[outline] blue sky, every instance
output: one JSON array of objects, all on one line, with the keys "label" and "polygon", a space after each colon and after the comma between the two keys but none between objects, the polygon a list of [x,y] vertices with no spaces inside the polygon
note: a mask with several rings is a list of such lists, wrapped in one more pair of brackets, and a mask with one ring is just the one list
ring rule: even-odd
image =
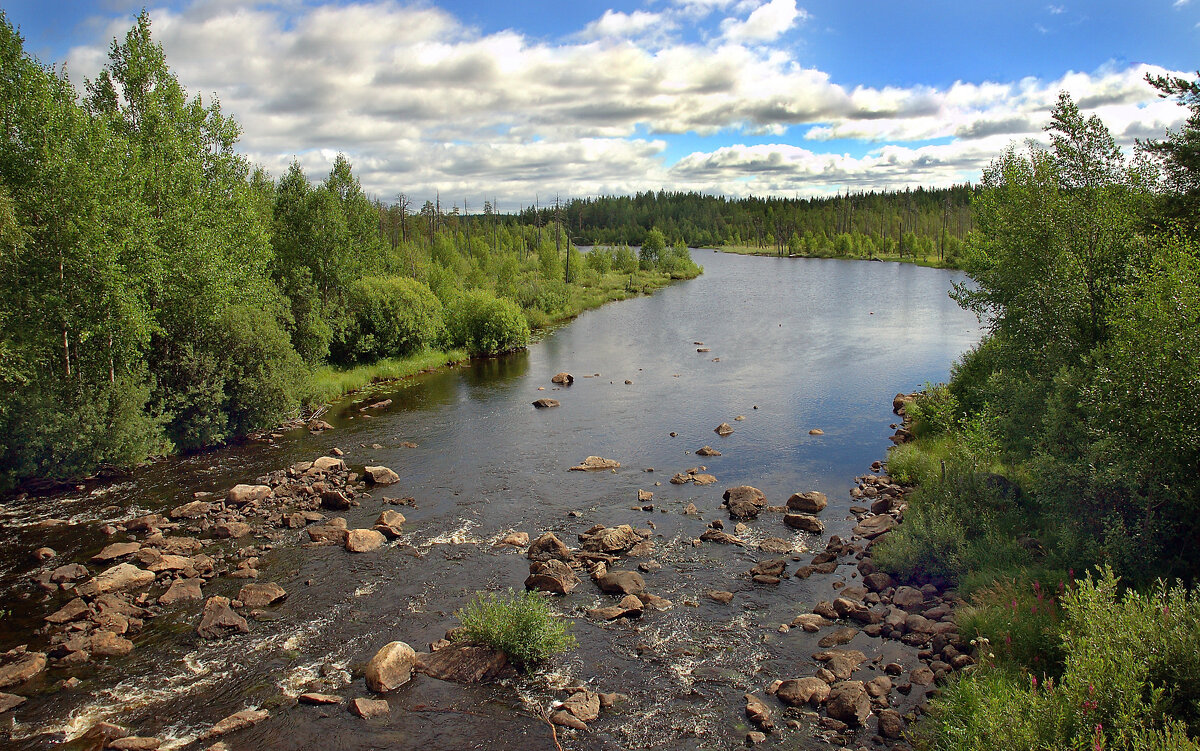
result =
[{"label": "blue sky", "polygon": [[[190,92],[217,97],[244,127],[241,149],[277,175],[295,158],[318,179],[338,152],[349,155],[367,188],[386,199],[402,192],[419,202],[436,191],[479,206],[484,195],[499,197],[503,208],[550,194],[577,196],[661,188],[716,193],[808,195],[977,180],[985,164],[1008,143],[1036,138],[1061,88],[1103,119],[1125,147],[1181,123],[1183,111],[1158,99],[1142,80],[1147,71],[1191,74],[1200,64],[1200,0],[1146,0],[1142,2],[837,2],[833,0],[656,0],[603,3],[360,0],[356,3],[307,0],[172,0],[147,6],[170,63]],[[124,1],[9,0],[1,5],[42,62],[65,63],[77,84],[100,69],[110,40],[128,28],[142,4]]]}]

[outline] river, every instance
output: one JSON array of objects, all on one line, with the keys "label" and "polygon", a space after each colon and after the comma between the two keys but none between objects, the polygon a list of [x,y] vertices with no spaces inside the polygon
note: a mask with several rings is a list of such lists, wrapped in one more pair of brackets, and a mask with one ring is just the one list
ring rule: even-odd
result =
[{"label": "river", "polygon": [[[297,429],[278,438],[156,463],[129,478],[47,498],[10,501],[3,510],[0,607],[11,611],[0,627],[0,651],[21,644],[44,649],[44,637],[31,633],[66,597],[46,601],[29,580],[38,570],[87,559],[109,541],[99,527],[190,501],[195,491],[217,491],[340,447],[352,468],[381,463],[397,471],[402,482],[345,513],[352,527],[371,526],[386,496],[413,496],[403,538],[381,551],[355,556],[337,547],[305,547],[303,530],[286,530],[261,557],[259,581],[276,581],[290,594],[265,620],[251,620],[251,634],[208,643],[195,636],[200,603],[173,607],[146,625],[131,655],[69,670],[52,668],[20,690],[30,700],[0,717],[14,749],[56,747],[103,718],[164,740],[164,747],[197,748],[196,735],[222,717],[249,706],[267,708],[271,718],[226,739],[233,749],[553,749],[549,727],[531,711],[564,696],[558,689],[573,680],[630,697],[582,733],[559,731],[564,749],[739,748],[747,731],[742,695],[777,679],[809,675],[815,635],[777,630],[828,592],[828,577],[756,586],[744,573],[767,554],[726,545],[692,544],[711,519],[728,517],[719,507],[724,487],[753,484],[779,505],[794,491],[820,490],[829,496],[825,535],[850,533],[849,488],[889,446],[892,395],[947,378],[952,361],[979,339],[980,325],[946,296],[958,273],[899,264],[735,256],[696,250],[705,275],[642,297],[587,312],[518,354],[473,362],[375,389],[334,406],[326,417],[335,429],[316,435]],[[645,574],[648,590],[676,604],[632,622],[594,623],[583,611],[615,600],[587,582],[553,605],[574,620],[579,647],[531,678],[499,686],[464,687],[419,676],[389,697],[391,717],[367,721],[339,709],[297,705],[290,699],[324,674],[327,689],[346,697],[367,696],[360,669],[382,644],[399,639],[421,650],[457,623],[453,613],[476,591],[521,587],[529,566],[521,551],[492,545],[508,531],[554,532],[571,546],[593,524],[652,524],[659,570]],[[787,529],[777,515],[767,514],[750,523],[746,538],[787,537],[799,552],[824,549],[824,538]],[[703,464],[719,481],[713,486],[670,485],[672,474]],[[617,472],[567,472],[590,454],[620,460]],[[775,734],[771,742],[795,749],[817,746],[803,728]],[[223,577],[205,586],[205,595],[235,596],[243,581]],[[703,596],[708,588],[734,591],[734,602],[723,606]],[[44,544],[60,553],[50,564],[35,563],[30,554]],[[654,511],[635,510],[638,489],[654,491]],[[393,402],[370,419],[358,407],[383,398]],[[559,389],[549,379],[560,370],[575,374],[574,385]],[[541,396],[560,400],[561,407],[536,411],[530,403]],[[695,450],[706,444],[722,451],[719,457],[697,458]],[[72,674],[82,681],[74,688],[53,690]],[[735,427],[727,438],[713,432],[722,421]],[[701,509],[699,518],[680,513],[689,501]],[[38,525],[51,517],[67,525]]]}]

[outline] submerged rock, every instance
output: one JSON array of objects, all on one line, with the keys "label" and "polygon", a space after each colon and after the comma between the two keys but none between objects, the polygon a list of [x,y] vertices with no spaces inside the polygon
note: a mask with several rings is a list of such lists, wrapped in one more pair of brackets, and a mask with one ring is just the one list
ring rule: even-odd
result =
[{"label": "submerged rock", "polygon": [[204,639],[215,639],[238,633],[248,633],[250,629],[246,620],[231,609],[229,599],[221,596],[213,596],[208,599],[204,606],[201,622],[196,631]]},{"label": "submerged rock", "polygon": [[532,402],[534,407],[541,409],[558,407],[560,404],[559,400],[548,398],[541,398]]},{"label": "submerged rock", "polygon": [[417,672],[441,680],[470,684],[491,683],[512,671],[506,653],[487,646],[459,642],[454,643],[435,652],[418,654],[413,670]]},{"label": "submerged rock", "polygon": [[360,697],[352,700],[350,704],[350,711],[357,716],[364,719],[369,719],[384,716],[390,714],[390,705],[385,699],[369,699]]},{"label": "submerged rock", "polygon": [[221,720],[197,739],[201,742],[252,726],[266,719],[270,714],[265,710],[254,710],[248,709],[240,711]]},{"label": "submerged rock", "polygon": [[255,583],[243,585],[237,597],[246,608],[262,608],[277,604],[287,597],[287,593],[278,583],[271,582],[267,583]]},{"label": "submerged rock", "polygon": [[620,468],[621,464],[617,461],[596,456],[588,456],[581,464],[571,467],[570,471],[597,471]]}]

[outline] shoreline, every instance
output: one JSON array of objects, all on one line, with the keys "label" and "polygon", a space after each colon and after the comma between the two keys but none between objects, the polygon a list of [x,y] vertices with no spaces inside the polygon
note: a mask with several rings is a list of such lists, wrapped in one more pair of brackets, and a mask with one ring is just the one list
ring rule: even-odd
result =
[{"label": "shoreline", "polygon": [[867,261],[908,264],[928,268],[934,268],[946,270],[963,270],[961,265],[948,261],[926,258],[914,258],[910,256],[887,255],[883,256],[874,255],[870,257],[809,254],[793,254],[781,255],[769,249],[757,248],[749,246],[721,246],[712,250],[735,255],[741,255],[778,258],[801,258],[854,261]]}]

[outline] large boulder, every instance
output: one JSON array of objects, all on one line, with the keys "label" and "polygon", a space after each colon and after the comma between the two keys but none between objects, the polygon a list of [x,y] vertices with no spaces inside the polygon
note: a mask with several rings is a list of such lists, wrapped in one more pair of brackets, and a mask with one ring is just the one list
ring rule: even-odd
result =
[{"label": "large boulder", "polygon": [[815,534],[822,534],[824,531],[823,523],[815,516],[805,513],[789,513],[784,515],[784,522],[787,526],[807,532]]},{"label": "large boulder", "polygon": [[530,566],[530,573],[524,584],[527,589],[550,592],[555,594],[564,595],[568,594],[580,584],[580,580],[571,567],[561,560],[552,558],[545,561],[533,561]]},{"label": "large boulder", "polygon": [[824,681],[815,677],[805,677],[807,678],[785,680],[781,683],[776,691],[776,696],[784,703],[794,707],[798,707],[808,704],[816,706],[825,701],[830,693],[830,686]]},{"label": "large boulder", "polygon": [[787,499],[786,506],[788,510],[801,513],[811,514],[818,513],[828,506],[827,496],[823,493],[816,491],[810,491],[802,493],[795,493]]},{"label": "large boulder", "polygon": [[362,553],[374,551],[382,546],[386,541],[385,536],[380,532],[373,529],[354,529],[348,531],[346,536],[345,549],[352,553]]},{"label": "large boulder", "polygon": [[238,484],[229,490],[226,497],[226,502],[231,505],[236,506],[244,505],[248,503],[260,501],[270,497],[272,491],[270,487],[266,485],[256,485]]},{"label": "large boulder", "polygon": [[381,648],[369,662],[365,671],[367,688],[376,693],[385,693],[395,689],[409,681],[417,658],[415,651],[406,642],[394,641]]},{"label": "large boulder", "polygon": [[343,472],[347,470],[345,462],[340,458],[329,456],[323,456],[313,461],[311,469],[326,473]]},{"label": "large boulder", "polygon": [[143,587],[153,583],[156,577],[154,573],[137,567],[128,563],[123,563],[112,567],[99,574],[78,588],[78,594],[85,596],[91,596]]},{"label": "large boulder", "polygon": [[538,560],[543,561],[551,559],[556,559],[564,561],[570,561],[574,559],[574,553],[551,532],[546,532],[537,538],[530,546],[527,552],[527,557],[532,560]]},{"label": "large boulder", "polygon": [[872,539],[881,535],[893,529],[897,524],[896,520],[892,516],[884,514],[881,514],[868,517],[858,524],[853,530],[854,534],[868,539]]},{"label": "large boulder", "polygon": [[245,607],[254,608],[262,608],[277,604],[287,597],[287,593],[278,583],[271,582],[267,583],[252,583],[244,585],[239,592],[238,597]]},{"label": "large boulder", "polygon": [[604,592],[612,594],[620,594],[625,595],[642,593],[645,589],[645,581],[639,573],[634,571],[608,571],[597,579],[597,583]]},{"label": "large boulder", "polygon": [[441,680],[468,684],[491,683],[511,672],[506,653],[487,646],[460,642],[450,645],[431,653],[422,653],[417,656],[413,671]]},{"label": "large boulder", "polygon": [[0,657],[0,688],[4,688],[22,683],[42,672],[45,668],[47,663],[47,655],[41,652],[10,652]]},{"label": "large boulder", "polygon": [[374,529],[379,532],[390,538],[394,538],[399,537],[402,533],[402,525],[406,522],[406,518],[400,513],[393,510],[388,509],[381,512],[374,525]]},{"label": "large boulder", "polygon": [[751,486],[739,486],[726,489],[723,495],[731,519],[755,519],[768,504],[762,491]]},{"label": "large boulder", "polygon": [[826,703],[826,711],[829,716],[853,726],[862,726],[871,713],[870,699],[862,681],[845,681],[834,686],[831,691]]},{"label": "large boulder", "polygon": [[221,596],[212,596],[205,603],[200,624],[197,628],[198,635],[206,639],[215,639],[238,633],[248,633],[250,629],[246,620],[231,609],[229,599]]},{"label": "large boulder", "polygon": [[366,480],[372,484],[383,485],[388,485],[400,482],[399,475],[389,468],[384,466],[366,466],[364,469]]},{"label": "large boulder", "polygon": [[643,539],[629,524],[623,524],[611,528],[599,527],[580,534],[581,548],[586,551],[608,553],[623,553],[627,551]]},{"label": "large boulder", "polygon": [[574,381],[574,377],[570,374],[566,372],[560,372],[551,378],[552,383],[563,385],[571,385]]},{"label": "large boulder", "polygon": [[201,580],[197,578],[191,579],[181,579],[174,581],[164,594],[159,597],[157,602],[161,606],[168,606],[182,601],[197,600],[203,599],[201,588]]}]

